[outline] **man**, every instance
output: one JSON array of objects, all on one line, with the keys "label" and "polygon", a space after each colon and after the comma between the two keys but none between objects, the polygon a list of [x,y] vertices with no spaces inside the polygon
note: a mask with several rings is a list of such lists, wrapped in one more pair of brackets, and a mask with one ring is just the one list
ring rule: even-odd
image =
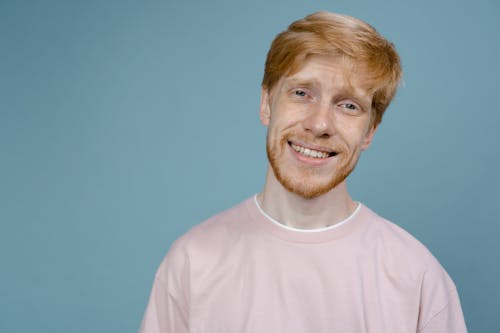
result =
[{"label": "man", "polygon": [[142,333],[191,332],[195,333],[292,332],[313,333],[324,332],[353,333],[365,332],[396,333],[457,333],[466,331],[457,291],[451,279],[425,247],[403,230],[380,217],[360,203],[353,201],[348,193],[345,180],[355,166],[362,151],[368,148],[384,112],[395,94],[401,75],[399,58],[393,46],[367,24],[355,18],[319,11],[295,22],[273,41],[266,62],[260,107],[260,120],[268,127],[267,152],[270,164],[264,188],[261,193],[197,226],[175,242],[157,272],[150,300],[141,327]]}]

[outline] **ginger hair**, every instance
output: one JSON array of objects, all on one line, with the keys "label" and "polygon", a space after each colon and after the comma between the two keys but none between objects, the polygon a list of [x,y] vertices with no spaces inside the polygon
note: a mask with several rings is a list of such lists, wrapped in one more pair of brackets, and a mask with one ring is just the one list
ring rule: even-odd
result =
[{"label": "ginger hair", "polygon": [[271,45],[266,61],[262,87],[270,92],[282,77],[293,75],[297,72],[310,56],[318,55],[325,56],[332,56],[332,61],[338,61],[344,70],[361,74],[363,83],[373,95],[371,108],[372,112],[372,125],[376,127],[381,121],[384,113],[396,93],[402,74],[400,59],[394,45],[383,37],[370,25],[363,21],[349,16],[321,11],[307,16],[292,23],[287,29],[276,36]]}]

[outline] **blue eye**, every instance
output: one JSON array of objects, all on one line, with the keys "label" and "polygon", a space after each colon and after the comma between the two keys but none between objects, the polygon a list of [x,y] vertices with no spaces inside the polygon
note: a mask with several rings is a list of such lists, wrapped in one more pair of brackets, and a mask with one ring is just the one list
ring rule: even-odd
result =
[{"label": "blue eye", "polygon": [[305,97],[307,95],[305,91],[301,90],[297,90],[293,93],[297,96],[300,97]]},{"label": "blue eye", "polygon": [[355,104],[349,103],[345,103],[344,105],[347,109],[352,110],[357,110],[358,108]]}]

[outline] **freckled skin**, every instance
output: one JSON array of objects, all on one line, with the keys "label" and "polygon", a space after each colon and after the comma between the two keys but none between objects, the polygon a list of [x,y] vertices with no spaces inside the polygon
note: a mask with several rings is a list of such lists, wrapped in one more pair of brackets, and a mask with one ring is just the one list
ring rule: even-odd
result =
[{"label": "freckled skin", "polygon": [[[314,56],[310,58],[298,72],[290,76],[282,78],[270,92],[263,90],[262,95],[260,113],[262,123],[268,127],[267,142],[267,152],[271,167],[278,181],[289,191],[308,199],[317,197],[329,191],[343,181],[353,171],[361,152],[369,146],[375,130],[371,125],[371,106],[372,96],[358,84],[363,79],[354,74],[346,78],[344,71],[335,63],[335,58]],[[324,159],[313,159],[299,154],[290,147],[289,142],[334,153],[337,155]]]}]

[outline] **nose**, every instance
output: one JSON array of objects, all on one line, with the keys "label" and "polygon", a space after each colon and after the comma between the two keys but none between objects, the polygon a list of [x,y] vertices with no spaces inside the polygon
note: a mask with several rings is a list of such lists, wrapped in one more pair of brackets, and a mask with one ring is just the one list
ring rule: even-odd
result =
[{"label": "nose", "polygon": [[331,109],[331,105],[328,103],[323,103],[312,106],[308,112],[310,113],[303,121],[303,127],[306,132],[310,132],[312,134],[316,137],[327,138],[331,137],[333,134],[333,113]]}]

